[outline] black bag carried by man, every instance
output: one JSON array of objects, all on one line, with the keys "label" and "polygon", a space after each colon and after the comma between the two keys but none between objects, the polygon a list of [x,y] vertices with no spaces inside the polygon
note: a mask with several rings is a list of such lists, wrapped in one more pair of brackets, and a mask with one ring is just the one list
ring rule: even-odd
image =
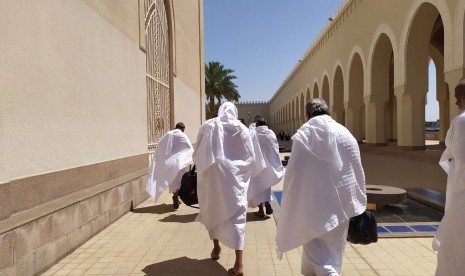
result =
[{"label": "black bag carried by man", "polygon": [[183,203],[189,206],[193,205],[198,203],[197,190],[197,174],[195,170],[195,165],[194,165],[191,170],[187,172],[182,176],[181,183],[181,187],[179,191],[179,196]]},{"label": "black bag carried by man", "polygon": [[376,219],[373,213],[367,210],[365,212],[357,216],[351,218],[349,223],[349,227],[348,231],[347,240],[348,241],[354,244],[362,244],[364,245],[372,243],[377,242],[378,238],[377,225]]}]

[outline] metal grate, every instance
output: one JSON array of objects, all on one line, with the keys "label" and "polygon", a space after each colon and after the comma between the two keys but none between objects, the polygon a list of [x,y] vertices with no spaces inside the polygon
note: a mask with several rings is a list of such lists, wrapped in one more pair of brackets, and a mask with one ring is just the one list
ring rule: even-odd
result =
[{"label": "metal grate", "polygon": [[170,66],[169,61],[169,44],[168,23],[167,16],[163,0],[145,0],[144,6],[145,16],[145,25],[146,47],[147,51],[146,58],[146,74],[148,114],[148,149],[151,153],[155,148],[162,137],[169,129],[170,125],[170,93],[169,82],[170,84],[169,70]]}]

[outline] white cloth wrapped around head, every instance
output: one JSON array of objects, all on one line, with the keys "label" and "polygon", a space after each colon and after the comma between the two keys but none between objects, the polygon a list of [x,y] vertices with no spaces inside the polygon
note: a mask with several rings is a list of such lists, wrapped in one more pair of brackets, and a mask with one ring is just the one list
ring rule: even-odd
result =
[{"label": "white cloth wrapped around head", "polygon": [[[241,210],[245,212],[247,208],[247,190],[255,157],[252,141],[249,131],[237,118],[238,114],[237,109],[233,103],[227,102],[221,105],[217,117],[206,121],[198,131],[194,155],[194,161],[196,165],[198,181],[197,191],[198,195],[200,212],[197,221],[201,222],[209,231],[219,226],[229,220]],[[243,229],[244,225],[234,225],[239,229]]]}]

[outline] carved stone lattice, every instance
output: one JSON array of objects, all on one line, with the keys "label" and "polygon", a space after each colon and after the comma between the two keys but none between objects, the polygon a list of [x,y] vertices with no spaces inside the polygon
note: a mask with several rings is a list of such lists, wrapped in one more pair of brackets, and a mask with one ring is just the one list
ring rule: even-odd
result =
[{"label": "carved stone lattice", "polygon": [[145,14],[146,56],[146,72],[148,115],[148,147],[149,151],[153,151],[162,137],[170,129],[170,112],[171,108],[170,101],[169,76],[169,46],[168,23],[167,16],[163,0],[145,0]]}]

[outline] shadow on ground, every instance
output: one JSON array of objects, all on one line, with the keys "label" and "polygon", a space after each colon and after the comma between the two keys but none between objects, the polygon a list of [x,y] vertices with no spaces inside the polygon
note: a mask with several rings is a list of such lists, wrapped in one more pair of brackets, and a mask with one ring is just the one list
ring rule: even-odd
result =
[{"label": "shadow on ground", "polygon": [[201,260],[195,259],[191,259],[187,257],[183,257],[175,259],[166,261],[149,265],[142,270],[146,275],[151,276],[186,275],[195,275],[199,276],[212,275],[228,275],[227,270],[223,267],[217,262],[210,259],[205,259]]},{"label": "shadow on ground", "polygon": [[263,221],[267,220],[271,218],[271,216],[265,215],[264,217],[260,217],[255,213],[257,212],[248,212],[246,217],[246,221],[248,222],[259,221]]},{"label": "shadow on ground", "polygon": [[146,213],[159,214],[163,214],[173,212],[175,211],[172,205],[170,204],[161,204],[159,205],[151,206],[133,209],[132,212],[135,213]]},{"label": "shadow on ground", "polygon": [[435,209],[413,200],[408,198],[405,203],[393,205],[388,205],[383,208],[376,211],[375,212],[376,219],[378,223],[399,223],[426,222],[440,222],[444,214],[443,212]]},{"label": "shadow on ground", "polygon": [[159,221],[164,222],[172,222],[183,223],[187,223],[194,222],[198,214],[196,213],[192,214],[186,214],[182,215],[172,214],[166,217],[159,220]]}]

